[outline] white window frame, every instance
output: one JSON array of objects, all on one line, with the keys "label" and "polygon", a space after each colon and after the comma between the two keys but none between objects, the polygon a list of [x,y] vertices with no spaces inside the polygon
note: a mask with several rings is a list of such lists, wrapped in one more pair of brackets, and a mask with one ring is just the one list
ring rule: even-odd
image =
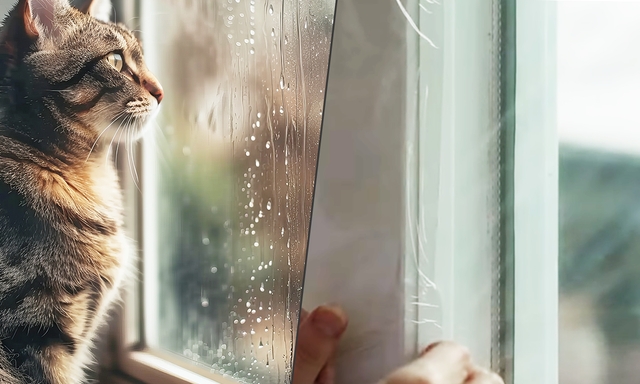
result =
[{"label": "white window frame", "polygon": [[516,106],[514,205],[515,260],[514,291],[514,384],[558,383],[558,192],[558,137],[556,117],[556,5],[554,1],[538,0],[517,0],[516,33],[517,58],[516,67]]}]

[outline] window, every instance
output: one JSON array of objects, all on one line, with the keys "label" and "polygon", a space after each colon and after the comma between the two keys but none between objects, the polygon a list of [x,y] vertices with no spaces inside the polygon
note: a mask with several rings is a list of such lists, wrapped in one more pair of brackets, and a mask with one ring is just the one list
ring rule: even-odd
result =
[{"label": "window", "polygon": [[305,257],[333,23],[335,0],[286,1],[246,0],[145,0],[137,2],[122,1],[121,20],[139,19],[139,26],[148,65],[167,91],[156,125],[135,152],[131,150],[121,162],[130,205],[130,226],[140,243],[140,285],[126,301],[119,364],[125,373],[145,382],[237,382],[282,383],[290,379],[301,294]]},{"label": "window", "polygon": [[[351,319],[338,362],[338,383],[374,383],[434,339],[453,338],[469,346],[478,362],[501,372],[509,384],[622,384],[634,382],[640,348],[637,223],[640,167],[632,106],[637,98],[633,39],[640,2],[493,0],[337,0],[278,1],[262,0],[120,1],[117,13],[141,30],[149,63],[168,90],[155,134],[145,141],[134,159],[121,158],[133,233],[142,242],[141,283],[127,300],[117,335],[117,367],[142,382],[194,383],[285,382],[290,375],[299,301],[309,308],[330,300],[345,306]],[[305,255],[310,218],[309,248],[305,272]]]}]

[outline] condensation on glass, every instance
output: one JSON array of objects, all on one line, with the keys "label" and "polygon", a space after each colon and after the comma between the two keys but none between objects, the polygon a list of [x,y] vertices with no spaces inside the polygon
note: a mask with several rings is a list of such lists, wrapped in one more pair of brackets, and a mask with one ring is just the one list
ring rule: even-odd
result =
[{"label": "condensation on glass", "polygon": [[293,343],[297,326],[329,56],[335,0],[150,0],[142,3],[141,13],[154,22],[143,26],[143,42],[149,65],[165,87],[166,95],[152,140],[156,149],[152,164],[144,164],[142,172],[156,172],[154,185],[144,185],[143,198],[155,192],[157,223],[143,223],[157,228],[155,241],[157,254],[145,254],[145,263],[157,263],[157,275],[143,276],[158,288],[145,291],[145,301],[156,300],[155,313],[145,313],[152,343],[149,347],[173,352],[243,382],[287,383],[292,367]]}]

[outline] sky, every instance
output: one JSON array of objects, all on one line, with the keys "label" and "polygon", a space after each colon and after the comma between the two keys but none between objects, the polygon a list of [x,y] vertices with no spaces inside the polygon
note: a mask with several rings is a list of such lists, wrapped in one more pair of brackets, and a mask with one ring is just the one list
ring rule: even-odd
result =
[{"label": "sky", "polygon": [[557,119],[560,139],[564,142],[640,155],[640,1],[592,0],[558,0],[557,17]]}]

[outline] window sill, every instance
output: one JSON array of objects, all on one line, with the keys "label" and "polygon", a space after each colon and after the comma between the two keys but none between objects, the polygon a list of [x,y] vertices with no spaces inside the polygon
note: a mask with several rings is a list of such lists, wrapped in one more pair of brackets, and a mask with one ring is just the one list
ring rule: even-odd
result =
[{"label": "window sill", "polygon": [[[180,359],[164,353],[156,353],[131,351],[124,354],[119,362],[119,367],[122,372],[140,382],[148,384],[156,383],[171,384],[191,384],[195,383],[204,384],[239,384],[234,379],[222,376],[211,372],[205,368],[188,362],[179,361]],[[119,380],[114,383],[131,384],[137,383],[134,381],[128,381],[124,379]]]}]

